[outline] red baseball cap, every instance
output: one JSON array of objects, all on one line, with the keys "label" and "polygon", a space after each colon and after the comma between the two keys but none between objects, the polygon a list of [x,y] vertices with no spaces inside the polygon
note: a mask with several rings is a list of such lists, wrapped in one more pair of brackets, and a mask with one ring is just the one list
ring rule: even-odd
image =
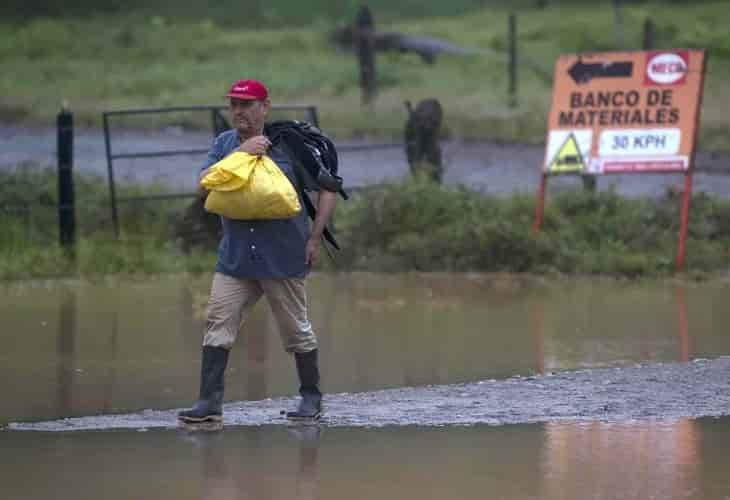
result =
[{"label": "red baseball cap", "polygon": [[259,81],[255,80],[240,80],[233,84],[229,92],[225,97],[247,100],[265,100],[268,96],[268,91],[265,85]]}]

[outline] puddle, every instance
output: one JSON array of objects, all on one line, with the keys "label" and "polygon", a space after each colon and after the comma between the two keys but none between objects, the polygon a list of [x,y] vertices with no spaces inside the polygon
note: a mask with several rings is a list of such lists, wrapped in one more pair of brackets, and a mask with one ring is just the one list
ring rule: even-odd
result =
[{"label": "puddle", "polygon": [[234,428],[217,433],[187,433],[178,431],[59,433],[52,434],[0,432],[0,494],[5,498],[73,500],[79,498],[130,499],[319,499],[323,500],[388,498],[409,499],[439,498],[524,500],[529,499],[725,499],[730,492],[727,449],[730,445],[730,420],[726,418],[644,423],[556,423],[499,427],[486,426],[434,428],[404,427],[376,429],[331,428],[288,429],[281,427]]},{"label": "puddle", "polygon": [[666,282],[626,283],[607,280],[548,281],[504,275],[430,275],[318,274],[310,279],[311,315],[321,340],[327,415],[321,427],[286,427],[278,411],[291,406],[296,388],[293,361],[279,347],[275,326],[263,304],[256,308],[231,356],[227,381],[226,427],[220,432],[191,432],[176,427],[173,409],[190,404],[197,390],[200,340],[210,277],[163,277],[152,280],[109,280],[98,283],[32,282],[0,287],[3,350],[0,354],[0,422],[18,429],[82,431],[78,432],[40,432],[0,431],[0,498],[209,499],[473,498],[532,499],[730,499],[729,416],[730,408],[728,283],[683,284]]}]

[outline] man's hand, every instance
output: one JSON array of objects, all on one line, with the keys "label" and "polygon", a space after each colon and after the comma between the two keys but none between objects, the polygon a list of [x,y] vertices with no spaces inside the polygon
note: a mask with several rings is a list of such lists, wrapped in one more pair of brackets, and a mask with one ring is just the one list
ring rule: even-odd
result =
[{"label": "man's hand", "polygon": [[316,217],[312,226],[310,237],[306,245],[305,251],[306,257],[306,263],[310,268],[318,257],[321,249],[321,238],[327,223],[335,207],[337,193],[325,190],[321,190],[318,195],[318,208]]},{"label": "man's hand", "polygon": [[271,147],[271,143],[268,138],[262,135],[258,135],[250,138],[245,141],[238,147],[237,151],[244,152],[253,155],[260,156],[266,154],[267,150]]},{"label": "man's hand", "polygon": [[198,186],[197,189],[197,193],[199,197],[204,199],[207,197],[208,193],[208,189],[207,189],[200,184],[200,180],[202,180],[210,171],[210,167],[201,172],[199,176]]},{"label": "man's hand", "polygon": [[314,263],[319,256],[321,248],[321,243],[319,238],[311,237],[307,242],[305,249],[305,259],[307,267],[312,267]]}]

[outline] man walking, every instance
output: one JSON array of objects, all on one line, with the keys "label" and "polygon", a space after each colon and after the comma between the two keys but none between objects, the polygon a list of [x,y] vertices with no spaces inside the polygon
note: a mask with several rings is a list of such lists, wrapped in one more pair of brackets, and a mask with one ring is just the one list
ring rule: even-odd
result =
[{"label": "man walking", "polygon": [[[230,350],[235,342],[241,324],[262,295],[266,297],[278,325],[284,349],[294,356],[300,384],[301,399],[297,409],[286,415],[293,419],[318,419],[321,412],[321,394],[319,386],[318,342],[308,317],[305,277],[320,253],[322,235],[336,204],[336,190],[319,189],[317,214],[311,226],[304,210],[292,218],[271,220],[235,220],[222,217],[223,233],[209,299],[205,335],[203,341],[199,399],[192,408],[179,413],[179,419],[185,422],[222,421],[222,405],[224,389],[224,375]],[[267,154],[290,180],[301,198],[304,187],[296,172],[294,162],[289,149],[278,143],[274,145],[263,135],[265,119],[270,107],[268,91],[264,84],[255,80],[241,80],[233,85],[227,95],[234,128],[219,135],[214,141],[200,176],[212,165],[236,150],[255,155]]]}]

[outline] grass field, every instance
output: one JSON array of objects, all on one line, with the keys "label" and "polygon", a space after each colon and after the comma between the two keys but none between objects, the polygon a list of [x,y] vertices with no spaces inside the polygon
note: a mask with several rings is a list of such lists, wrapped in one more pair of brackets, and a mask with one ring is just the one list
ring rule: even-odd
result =
[{"label": "grass field", "polygon": [[[477,55],[465,57],[444,56],[429,66],[413,54],[389,54],[378,57],[379,98],[371,108],[361,107],[355,57],[337,51],[328,41],[328,33],[337,22],[350,21],[358,3],[322,0],[295,3],[283,1],[245,3],[247,9],[226,0],[207,10],[141,7],[137,10],[111,13],[86,12],[59,18],[6,19],[0,22],[0,123],[49,124],[64,100],[74,109],[79,123],[98,126],[101,110],[131,107],[222,103],[221,96],[229,83],[245,75],[266,80],[276,101],[318,104],[323,127],[337,137],[400,135],[406,116],[403,101],[435,96],[444,104],[447,131],[454,136],[496,138],[511,141],[542,142],[552,83],[524,64],[520,69],[519,105],[511,109],[507,103],[506,35],[508,10],[503,2],[468,0],[435,3],[371,1],[379,29],[436,37],[478,51]],[[654,1],[623,7],[625,48],[640,48],[642,22],[650,15],[657,26],[658,47],[704,47],[711,51],[702,117],[701,149],[730,150],[730,85],[730,34],[723,21],[730,10],[727,0],[678,4]],[[557,55],[564,52],[616,49],[611,2],[549,2],[550,8],[536,9],[533,1],[512,2],[510,8],[518,14],[519,50],[525,60],[550,71]]]}]

